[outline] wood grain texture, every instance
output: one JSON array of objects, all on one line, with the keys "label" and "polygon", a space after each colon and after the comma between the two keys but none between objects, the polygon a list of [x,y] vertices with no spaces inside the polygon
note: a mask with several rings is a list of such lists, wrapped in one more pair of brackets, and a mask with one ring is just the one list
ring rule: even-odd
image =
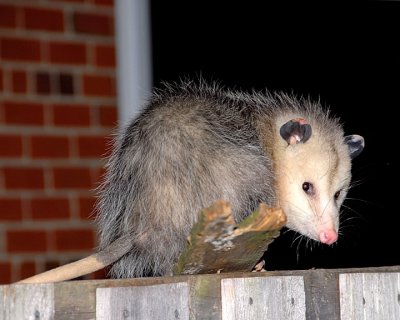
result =
[{"label": "wood grain texture", "polygon": [[250,272],[263,256],[269,245],[279,234],[279,230],[283,227],[286,222],[286,217],[281,209],[269,208],[265,204],[261,203],[256,211],[246,218],[237,225],[231,211],[231,207],[229,203],[221,200],[215,202],[212,206],[203,210],[198,221],[192,228],[187,246],[180,256],[174,270],[174,275],[185,274],[209,274],[233,272]]},{"label": "wood grain texture", "polygon": [[167,284],[139,287],[109,288],[98,288],[96,294],[96,319],[103,319],[107,320],[116,319],[135,319],[139,320],[148,319],[157,320],[172,319],[178,319],[180,320],[189,319],[189,288],[187,283],[177,283],[173,284]]},{"label": "wood grain texture", "polygon": [[[38,316],[43,315],[39,319],[75,320],[96,318],[96,289],[101,288],[133,288],[181,283],[187,283],[188,289],[188,302],[190,306],[189,319],[210,320],[222,320],[222,310],[221,285],[222,279],[235,279],[250,278],[263,284],[258,285],[262,294],[266,294],[264,281],[268,278],[283,277],[302,277],[304,281],[306,316],[306,320],[339,320],[341,315],[352,317],[351,313],[352,303],[356,304],[360,301],[355,297],[356,293],[347,293],[350,289],[355,290],[360,286],[353,283],[353,288],[349,285],[342,287],[347,280],[342,279],[341,296],[339,290],[339,276],[346,278],[353,274],[365,274],[365,279],[376,273],[382,274],[378,277],[382,283],[390,282],[392,286],[400,287],[397,276],[400,272],[400,266],[387,266],[383,267],[339,269],[330,269],[254,272],[243,272],[199,275],[183,275],[171,277],[161,277],[109,280],[100,280],[70,281],[51,284],[47,287],[50,292],[42,291],[46,288],[39,284],[22,284],[0,285],[0,320],[35,319],[35,311],[39,310]],[[385,305],[389,299],[394,308],[393,315],[396,316],[396,303],[397,294],[394,288],[395,296],[391,290],[382,292],[380,299]],[[32,300],[39,301],[38,308],[32,307]],[[371,292],[372,298],[366,299],[366,303],[375,298],[375,292]],[[370,290],[366,284],[364,290]],[[382,309],[384,316],[387,309]],[[352,320],[359,320],[353,316]],[[345,306],[348,312],[344,313]],[[345,305],[343,300],[350,305]],[[386,289],[386,285],[381,290]]]},{"label": "wood grain texture", "polygon": [[208,320],[221,319],[221,283],[220,279],[216,280],[212,275],[200,275],[196,276],[191,276],[187,279],[190,286],[190,319]]},{"label": "wood grain texture", "polygon": [[53,284],[36,284],[32,285],[24,285],[4,286],[0,288],[0,295],[3,295],[2,303],[0,311],[0,319],[8,320],[19,319],[17,320],[32,319],[54,319],[54,288]]},{"label": "wood grain texture", "polygon": [[338,287],[338,276],[335,270],[310,270],[311,272],[304,273],[304,280],[306,296],[306,316],[307,320],[323,320],[327,319],[332,320],[340,319],[340,313]]},{"label": "wood grain texture", "polygon": [[303,277],[295,276],[289,276],[285,277],[247,278],[225,279],[221,280],[222,320],[247,319],[255,319],[259,320],[263,319],[276,320],[284,319],[287,320],[302,320],[306,319],[305,291],[304,286]]},{"label": "wood grain texture", "polygon": [[396,320],[400,319],[400,273],[356,273],[352,274],[343,274],[339,275],[341,320],[351,320],[355,319],[360,320],[364,319],[367,320]]}]

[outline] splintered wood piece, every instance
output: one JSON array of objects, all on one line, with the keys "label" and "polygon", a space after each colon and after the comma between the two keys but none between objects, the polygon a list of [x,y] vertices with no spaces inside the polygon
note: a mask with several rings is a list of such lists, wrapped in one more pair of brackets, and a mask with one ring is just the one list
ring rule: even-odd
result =
[{"label": "splintered wood piece", "polygon": [[279,230],[286,224],[286,217],[281,209],[269,208],[265,204],[261,204],[257,210],[237,225],[232,215],[230,204],[221,200],[216,202],[210,207],[202,211],[198,221],[194,226],[188,238],[188,244],[179,258],[174,270],[174,274],[201,274],[235,272],[250,272],[260,260],[267,249],[269,244],[279,235]]}]

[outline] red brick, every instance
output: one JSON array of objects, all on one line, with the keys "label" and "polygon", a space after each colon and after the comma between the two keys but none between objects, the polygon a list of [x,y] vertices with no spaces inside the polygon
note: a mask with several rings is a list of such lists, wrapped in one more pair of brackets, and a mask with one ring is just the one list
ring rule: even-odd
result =
[{"label": "red brick", "polygon": [[37,72],[36,75],[36,92],[39,94],[46,94],[46,95],[51,93],[51,82],[50,73],[46,72]]},{"label": "red brick", "polygon": [[58,89],[60,94],[63,95],[70,95],[74,94],[74,78],[72,74],[60,73],[58,77]]},{"label": "red brick", "polygon": [[94,244],[94,239],[95,239],[93,230],[89,229],[81,229],[77,230],[56,230],[55,235],[56,249],[62,251],[82,251],[93,250]]},{"label": "red brick", "polygon": [[83,90],[84,94],[92,96],[115,96],[115,85],[114,78],[109,76],[91,75],[83,75]]},{"label": "red brick", "polygon": [[7,284],[11,283],[11,273],[12,267],[10,262],[0,262],[0,284]]},{"label": "red brick", "polygon": [[112,45],[97,45],[95,49],[96,61],[96,65],[102,67],[115,67],[115,47]]},{"label": "red brick", "polygon": [[72,168],[66,167],[53,168],[54,182],[54,188],[77,188],[88,189],[92,188],[91,173],[89,168],[74,167]]},{"label": "red brick", "polygon": [[27,90],[27,76],[25,71],[19,70],[17,71],[12,71],[12,91],[16,93],[25,93]]},{"label": "red brick", "polygon": [[111,6],[115,5],[114,4],[114,0],[94,0],[94,3],[98,5]]},{"label": "red brick", "polygon": [[52,31],[64,31],[64,18],[63,11],[56,9],[34,8],[23,8],[23,16],[25,24],[26,29],[43,30]]},{"label": "red brick", "polygon": [[1,57],[5,60],[22,61],[38,61],[41,59],[40,48],[40,43],[38,40],[15,38],[0,38]]},{"label": "red brick", "polygon": [[114,24],[112,16],[103,14],[99,14],[79,12],[75,12],[74,17],[74,23],[75,31],[81,33],[97,35],[113,35],[114,29]]},{"label": "red brick", "polygon": [[100,124],[103,126],[109,127],[113,127],[117,125],[117,120],[118,122],[117,115],[117,108],[114,106],[101,106],[100,108],[99,106]]},{"label": "red brick", "polygon": [[53,114],[54,118],[53,119],[55,125],[68,126],[90,126],[90,107],[87,105],[60,105],[56,104],[58,105],[54,105]]},{"label": "red brick", "polygon": [[86,1],[88,0],[53,0],[51,1],[58,2],[73,2],[77,3],[81,2],[81,3]]},{"label": "red brick", "polygon": [[49,46],[49,53],[50,61],[54,63],[75,64],[86,64],[86,48],[85,44],[81,43],[56,42],[52,42]]},{"label": "red brick", "polygon": [[78,138],[78,146],[79,156],[83,158],[93,157],[94,158],[102,158],[105,156],[107,139],[103,136],[82,136]]},{"label": "red brick", "polygon": [[46,261],[45,264],[45,268],[44,266],[45,271],[50,270],[56,268],[60,266],[60,262],[59,261],[55,261],[51,260],[50,261]]},{"label": "red brick", "polygon": [[52,136],[43,135],[39,136],[31,136],[31,154],[32,158],[68,158],[70,154],[69,145],[69,138],[62,136]]},{"label": "red brick", "polygon": [[103,268],[103,269],[97,271],[89,275],[89,279],[109,279],[108,272],[107,268]]},{"label": "red brick", "polygon": [[4,179],[6,188],[11,189],[44,189],[44,174],[42,168],[33,168],[11,167],[6,167],[3,169],[4,175]]},{"label": "red brick", "polygon": [[37,230],[8,230],[6,234],[7,240],[7,252],[45,252],[47,249],[47,236],[45,231]]},{"label": "red brick", "polygon": [[12,28],[16,27],[16,20],[17,14],[16,9],[14,6],[10,5],[0,5],[0,27]]},{"label": "red brick", "polygon": [[3,72],[0,68],[0,91],[4,90],[3,89]]},{"label": "red brick", "polygon": [[70,215],[70,211],[69,200],[66,198],[35,198],[31,200],[31,213],[33,219],[45,219],[49,220],[60,219],[68,219]]},{"label": "red brick", "polygon": [[93,186],[96,188],[100,186],[100,185],[104,180],[106,169],[103,167],[98,167],[95,169],[93,169],[92,174]]},{"label": "red brick", "polygon": [[22,137],[18,135],[0,134],[0,157],[21,157],[22,155]]},{"label": "red brick", "polygon": [[4,102],[4,114],[5,122],[9,124],[30,125],[44,125],[44,112],[43,105],[38,103],[22,102]]},{"label": "red brick", "polygon": [[79,200],[79,216],[83,219],[93,219],[96,215],[95,207],[96,199],[93,197],[80,197]]},{"label": "red brick", "polygon": [[22,206],[21,201],[20,199],[12,198],[0,198],[0,221],[14,221],[21,220],[22,218]]},{"label": "red brick", "polygon": [[22,262],[20,266],[20,279],[24,279],[34,275],[37,273],[36,266],[34,262],[32,261],[24,261],[26,262]]}]

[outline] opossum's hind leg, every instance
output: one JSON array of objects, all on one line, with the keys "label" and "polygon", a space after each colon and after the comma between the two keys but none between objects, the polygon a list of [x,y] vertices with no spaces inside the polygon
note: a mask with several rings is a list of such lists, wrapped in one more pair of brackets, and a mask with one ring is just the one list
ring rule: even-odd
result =
[{"label": "opossum's hind leg", "polygon": [[[186,236],[190,227],[191,223],[187,222],[183,222],[183,224],[177,224],[178,218],[183,212],[190,212],[190,208],[186,205],[176,196],[166,195],[165,183],[161,183],[165,186],[161,186],[153,189],[150,193],[150,187],[155,187],[150,184],[146,190],[142,190],[141,199],[136,202],[137,207],[133,210],[125,223],[122,223],[121,228],[123,233],[132,233],[131,241],[132,245],[131,251],[115,263],[110,271],[111,276],[115,278],[126,278],[150,276],[161,276],[170,274],[174,264],[179,254],[185,246],[187,240]],[[169,186],[167,191],[171,191],[175,187]]]},{"label": "opossum's hind leg", "polygon": [[[121,157],[115,168],[123,172],[114,172],[114,177],[109,189],[119,190],[118,194],[105,193],[105,197],[109,196],[111,200],[107,205],[110,209],[113,202],[120,202],[119,212],[115,212],[113,216],[104,216],[102,235],[103,240],[110,238],[110,229],[105,231],[104,226],[109,224],[113,231],[113,238],[125,234],[132,234],[132,250],[113,265],[110,271],[111,277],[122,278],[169,274],[179,254],[185,246],[187,235],[191,228],[204,201],[203,196],[206,192],[202,192],[199,182],[199,165],[194,163],[192,159],[193,153],[186,148],[183,141],[178,142],[170,134],[158,134],[158,139],[149,139],[145,142],[136,140],[126,151],[120,153]],[[125,190],[117,186],[125,185]],[[132,177],[127,184],[128,176]]]},{"label": "opossum's hind leg", "polygon": [[[124,256],[114,264],[110,270],[110,275],[114,278],[124,278],[145,277],[170,275],[177,257],[177,254],[181,249],[177,242],[181,242],[185,243],[185,239],[170,241],[164,241],[168,239],[164,239],[160,238],[157,247],[155,247],[149,242],[147,248],[143,248],[134,247],[133,250]],[[157,238],[157,234],[153,235]]]}]

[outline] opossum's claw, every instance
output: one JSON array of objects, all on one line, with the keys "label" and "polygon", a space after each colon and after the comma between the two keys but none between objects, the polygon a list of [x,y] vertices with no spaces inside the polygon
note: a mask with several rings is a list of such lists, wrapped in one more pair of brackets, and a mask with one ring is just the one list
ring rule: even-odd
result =
[{"label": "opossum's claw", "polygon": [[265,267],[264,269],[265,264],[265,260],[262,260],[256,264],[253,269],[252,272],[266,272]]},{"label": "opossum's claw", "polygon": [[311,127],[304,118],[297,118],[289,121],[282,125],[280,129],[280,135],[289,145],[293,145],[301,142],[303,143],[307,141],[311,137],[312,131]]}]

